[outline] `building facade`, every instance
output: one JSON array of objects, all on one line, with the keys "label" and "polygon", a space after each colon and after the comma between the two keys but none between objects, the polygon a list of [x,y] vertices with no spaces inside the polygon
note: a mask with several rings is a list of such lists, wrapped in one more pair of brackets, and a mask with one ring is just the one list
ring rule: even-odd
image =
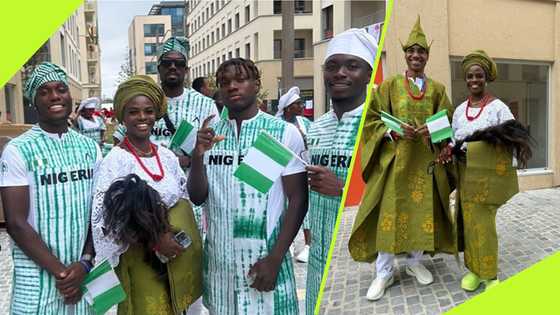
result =
[{"label": "building facade", "polygon": [[[219,0],[213,1],[191,0],[187,2],[186,11],[187,35],[191,46],[189,62],[190,72],[190,77],[213,76],[219,65],[226,60],[236,57],[241,57],[253,60],[261,72],[262,87],[261,92],[262,98],[270,103],[269,109],[275,110],[279,96],[284,92],[279,88],[282,76],[281,71],[282,29],[281,1],[231,0]],[[295,40],[294,45],[294,84],[300,87],[304,99],[314,99],[314,87],[313,64],[314,55],[313,44],[314,40],[313,29],[313,1],[294,1],[295,10],[294,19]]]},{"label": "building facade", "polygon": [[521,189],[533,189],[560,185],[560,141],[553,136],[560,133],[560,0],[516,0],[480,0],[462,1],[440,0],[427,1],[419,0],[395,1],[385,44],[383,59],[385,77],[397,73],[401,73],[407,68],[399,40],[405,42],[418,14],[429,41],[433,41],[426,70],[427,75],[443,83],[454,105],[458,106],[468,94],[460,63],[463,56],[476,49],[483,49],[498,63],[498,79],[487,86],[489,90],[508,105],[516,118],[526,126],[537,143],[527,169],[518,171]]},{"label": "building facade", "polygon": [[84,5],[80,6],[28,61],[21,70],[16,73],[8,83],[0,89],[0,109],[2,113],[0,121],[16,123],[36,123],[36,114],[34,109],[28,105],[29,101],[23,97],[23,90],[26,79],[31,73],[35,65],[45,61],[54,63],[62,67],[67,73],[70,91],[75,105],[79,104],[82,99],[92,96],[100,96],[101,89],[100,68],[99,64],[100,56],[100,51],[97,36],[97,1],[87,1]]},{"label": "building facade", "polygon": [[128,30],[129,44],[129,59],[131,63],[131,67],[132,73],[151,76],[154,81],[158,82],[157,59],[157,54],[158,48],[165,40],[171,36],[171,16],[167,15],[148,15],[146,16],[135,16]]}]

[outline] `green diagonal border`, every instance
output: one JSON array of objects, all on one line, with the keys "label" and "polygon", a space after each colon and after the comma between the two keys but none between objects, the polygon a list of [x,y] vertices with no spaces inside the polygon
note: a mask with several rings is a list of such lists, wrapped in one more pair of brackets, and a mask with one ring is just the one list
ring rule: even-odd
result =
[{"label": "green diagonal border", "polygon": [[4,86],[23,65],[52,35],[64,22],[83,2],[83,0],[3,0],[0,6],[0,39],[2,43],[2,47],[0,50],[0,86]]}]

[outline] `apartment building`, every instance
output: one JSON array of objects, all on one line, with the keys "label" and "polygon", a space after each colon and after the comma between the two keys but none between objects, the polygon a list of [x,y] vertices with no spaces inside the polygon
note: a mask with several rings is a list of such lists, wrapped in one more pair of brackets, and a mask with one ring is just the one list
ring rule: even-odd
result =
[{"label": "apartment building", "polygon": [[[187,35],[191,46],[189,62],[191,79],[201,76],[213,76],[219,65],[226,60],[236,57],[241,57],[253,60],[262,73],[262,91],[264,100],[268,101],[270,109],[275,110],[278,98],[283,92],[280,88],[281,72],[282,28],[281,1],[231,0],[227,1],[223,0],[210,1],[196,0],[188,0],[186,7]],[[314,82],[313,63],[314,55],[313,44],[314,40],[313,29],[313,1],[294,1],[295,10],[294,23],[295,34],[294,51],[294,84],[300,87],[304,99],[314,99]]]}]

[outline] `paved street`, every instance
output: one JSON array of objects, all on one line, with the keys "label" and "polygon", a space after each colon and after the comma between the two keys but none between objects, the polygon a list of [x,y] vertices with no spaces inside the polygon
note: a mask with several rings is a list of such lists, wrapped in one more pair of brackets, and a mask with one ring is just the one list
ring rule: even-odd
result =
[{"label": "paved street", "polygon": [[[423,262],[434,275],[434,283],[428,286],[422,286],[404,272],[403,262],[404,257],[397,258],[397,270],[394,285],[387,290],[385,296],[377,302],[370,302],[364,298],[370,284],[374,277],[374,265],[354,262],[349,256],[347,245],[357,208],[347,208],[342,220],[321,309],[323,314],[439,314],[481,292],[467,293],[460,288],[460,281],[465,271],[458,267],[453,257],[448,255],[425,256]],[[545,189],[518,194],[498,211],[497,222],[499,238],[499,277],[502,281],[539,261],[554,252],[560,250],[560,189]]]},{"label": "paved street", "polygon": [[[9,307],[12,270],[12,262],[9,250],[9,238],[5,230],[0,230],[0,242],[2,249],[0,252],[0,314],[8,314]],[[299,303],[300,313],[304,315],[305,305],[305,291],[306,269],[307,264],[297,263],[294,259],[294,264],[297,286],[297,292]],[[301,230],[296,239],[296,253],[298,253],[300,248],[303,247],[303,234]],[[113,312],[108,315],[113,315],[117,312]],[[207,315],[206,311],[201,315]]]}]

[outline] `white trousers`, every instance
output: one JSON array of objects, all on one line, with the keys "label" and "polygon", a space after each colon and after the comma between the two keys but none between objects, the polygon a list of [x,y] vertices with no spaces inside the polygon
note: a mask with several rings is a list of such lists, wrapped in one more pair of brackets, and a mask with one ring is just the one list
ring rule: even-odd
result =
[{"label": "white trousers", "polygon": [[184,312],[183,313],[183,314],[188,315],[200,315],[202,312],[204,305],[203,307],[202,297],[201,297],[196,301],[189,307],[188,311]]},{"label": "white trousers", "polygon": [[[393,274],[394,265],[394,261],[395,255],[390,253],[384,252],[379,252],[376,261],[376,270],[377,276],[385,279],[390,278]],[[423,255],[423,251],[411,251],[408,256],[406,263],[411,266],[415,265],[420,263],[420,260]]]}]

